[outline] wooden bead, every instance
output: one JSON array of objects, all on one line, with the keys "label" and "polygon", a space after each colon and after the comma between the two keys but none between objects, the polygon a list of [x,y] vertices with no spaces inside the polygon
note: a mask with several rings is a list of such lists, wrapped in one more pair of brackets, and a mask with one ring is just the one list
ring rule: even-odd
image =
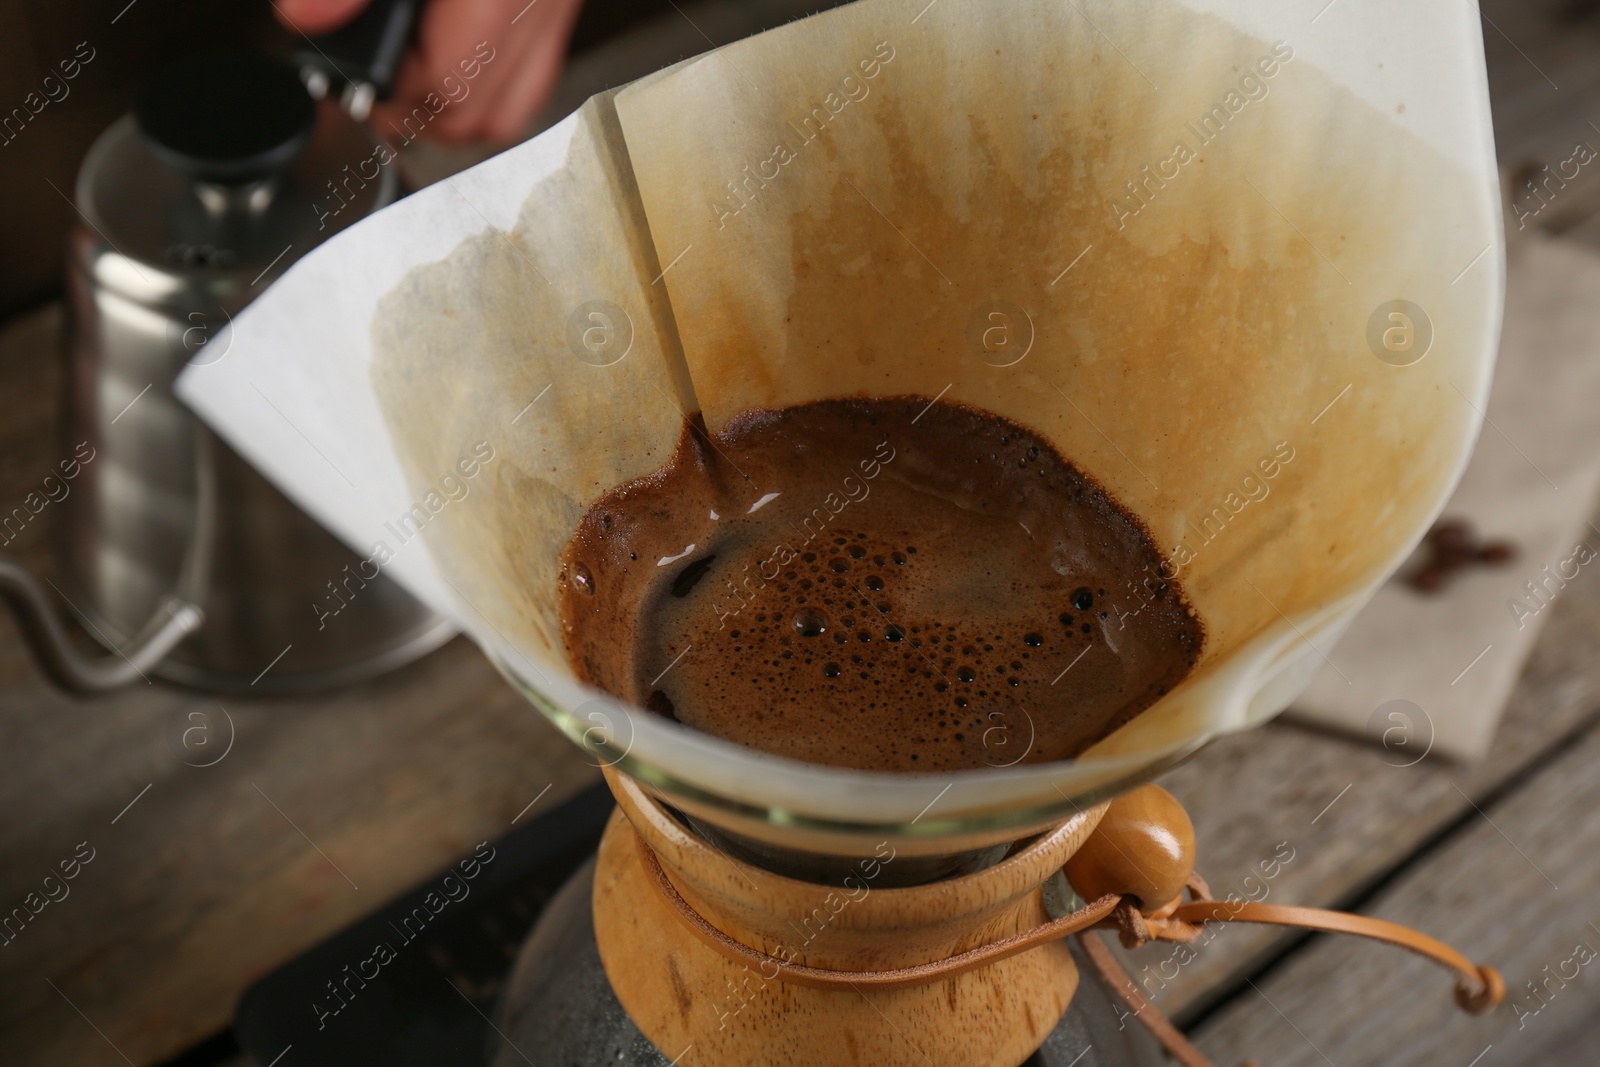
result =
[{"label": "wooden bead", "polygon": [[1090,902],[1110,893],[1137,896],[1142,910],[1151,912],[1179,897],[1195,863],[1195,839],[1193,826],[1185,810],[1171,794],[1156,785],[1144,785],[1114,800],[1093,834],[1065,865],[1066,876],[1079,896]]}]

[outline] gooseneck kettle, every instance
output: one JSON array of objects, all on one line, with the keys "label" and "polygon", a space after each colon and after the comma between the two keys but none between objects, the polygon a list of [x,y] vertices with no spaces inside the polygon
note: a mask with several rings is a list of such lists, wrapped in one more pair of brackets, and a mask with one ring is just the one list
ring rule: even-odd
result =
[{"label": "gooseneck kettle", "polygon": [[[296,691],[353,681],[400,665],[440,645],[454,630],[308,518],[197,420],[171,392],[178,371],[227,359],[225,324],[301,254],[395,198],[399,181],[391,164],[359,175],[355,165],[375,158],[373,135],[327,94],[329,74],[249,53],[198,55],[166,71],[143,91],[134,110],[99,136],[82,165],[75,187],[76,222],[70,238],[62,458],[50,478],[58,577],[51,590],[11,559],[0,555],[0,586],[41,664],[57,683],[79,691],[105,690],[154,675],[207,689],[252,693]],[[96,660],[77,651],[58,618],[60,599],[110,652]],[[366,66],[389,71],[402,39],[391,3],[375,13],[388,29],[377,43],[391,59]],[[362,114],[375,94],[370,84],[354,79],[343,87],[345,105]]]}]

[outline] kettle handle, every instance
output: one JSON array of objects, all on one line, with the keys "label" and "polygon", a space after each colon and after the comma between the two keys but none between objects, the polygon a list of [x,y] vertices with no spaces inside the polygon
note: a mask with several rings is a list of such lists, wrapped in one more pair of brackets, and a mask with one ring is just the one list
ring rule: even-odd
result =
[{"label": "kettle handle", "polygon": [[[0,552],[0,599],[10,606],[23,636],[46,674],[61,687],[78,693],[99,693],[123,687],[140,678],[148,682],[145,672],[156,667],[185,637],[202,627],[205,612],[196,604],[210,569],[217,502],[215,464],[209,437],[197,421],[194,431],[196,492],[194,513],[175,591],[164,598],[144,627],[123,647],[93,658],[79,651],[68,636],[38,577],[9,555]],[[88,619],[49,579],[44,579],[81,618]],[[110,647],[111,643],[97,628],[96,635]]]},{"label": "kettle handle", "polygon": [[124,647],[104,656],[89,657],[75,649],[36,576],[12,558],[0,553],[0,594],[11,607],[25,638],[48,675],[62,687],[81,693],[103,692],[128,685],[162,660],[180,641],[200,627],[204,615],[197,606],[175,596],[166,598],[146,627]]}]

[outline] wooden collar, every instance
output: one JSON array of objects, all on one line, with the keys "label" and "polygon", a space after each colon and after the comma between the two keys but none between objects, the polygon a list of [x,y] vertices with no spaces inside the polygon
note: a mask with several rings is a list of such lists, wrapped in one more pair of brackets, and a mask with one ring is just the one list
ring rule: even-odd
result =
[{"label": "wooden collar", "polygon": [[691,933],[725,958],[790,984],[823,989],[899,989],[963,974],[1076,933],[1089,959],[1107,983],[1183,1067],[1211,1067],[1208,1061],[1148,1003],[1104,947],[1089,931],[1098,926],[1116,929],[1124,946],[1134,949],[1155,940],[1186,942],[1197,938],[1207,922],[1244,922],[1288,926],[1360,936],[1402,947],[1457,973],[1455,1000],[1463,1010],[1477,1015],[1486,1012],[1505,999],[1505,983],[1495,968],[1477,965],[1450,946],[1418,931],[1384,920],[1322,909],[1214,900],[1203,878],[1191,874],[1186,883],[1189,901],[1179,898],[1149,913],[1141,911],[1136,897],[1107,894],[1072,913],[1028,930],[949,957],[908,967],[869,971],[831,970],[790,962],[741,943],[713,926],[681,896],[647,843],[635,833],[641,863],[649,879]]}]

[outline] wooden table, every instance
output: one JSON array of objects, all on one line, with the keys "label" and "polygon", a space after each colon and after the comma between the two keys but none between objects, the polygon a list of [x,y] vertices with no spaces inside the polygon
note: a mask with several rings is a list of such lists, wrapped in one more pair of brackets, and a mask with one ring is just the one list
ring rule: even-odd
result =
[{"label": "wooden table", "polygon": [[[0,1064],[80,1065],[158,1062],[226,1027],[238,994],[259,976],[510,826],[534,799],[548,807],[594,779],[585,758],[506,688],[472,647],[461,640],[389,678],[312,700],[223,701],[235,729],[231,751],[213,767],[188,766],[174,740],[200,711],[223,733],[216,700],[158,684],[88,701],[61,695],[40,680],[8,619],[0,621],[0,909],[19,905],[60,861],[94,850],[62,901],[50,904],[0,951]],[[1511,702],[1491,758],[1469,767],[1429,759],[1409,768],[1374,746],[1282,723],[1219,741],[1161,780],[1187,805],[1197,825],[1203,872],[1224,893],[1286,841],[1295,857],[1272,883],[1272,901],[1350,908],[1420,926],[1501,967],[1520,1006],[1472,1020],[1451,1008],[1447,976],[1383,946],[1230,926],[1164,984],[1156,997],[1223,1066],[1251,1056],[1266,1064],[1518,1065],[1600,1063],[1600,966],[1548,984],[1536,1001],[1524,984],[1566,967],[1577,943],[1600,944],[1600,657],[1600,581],[1586,572],[1563,593]],[[1600,94],[1594,22],[1560,22],[1582,4],[1485,2],[1487,47],[1504,163],[1563,159]],[[0,342],[0,502],[21,499],[55,462],[56,312],[47,309],[9,327]],[[48,572],[43,521],[8,548]],[[1156,946],[1124,957],[1132,972],[1159,966],[1169,951]],[[595,63],[576,74],[604,85]],[[701,47],[688,38],[671,44],[685,54]]]}]

